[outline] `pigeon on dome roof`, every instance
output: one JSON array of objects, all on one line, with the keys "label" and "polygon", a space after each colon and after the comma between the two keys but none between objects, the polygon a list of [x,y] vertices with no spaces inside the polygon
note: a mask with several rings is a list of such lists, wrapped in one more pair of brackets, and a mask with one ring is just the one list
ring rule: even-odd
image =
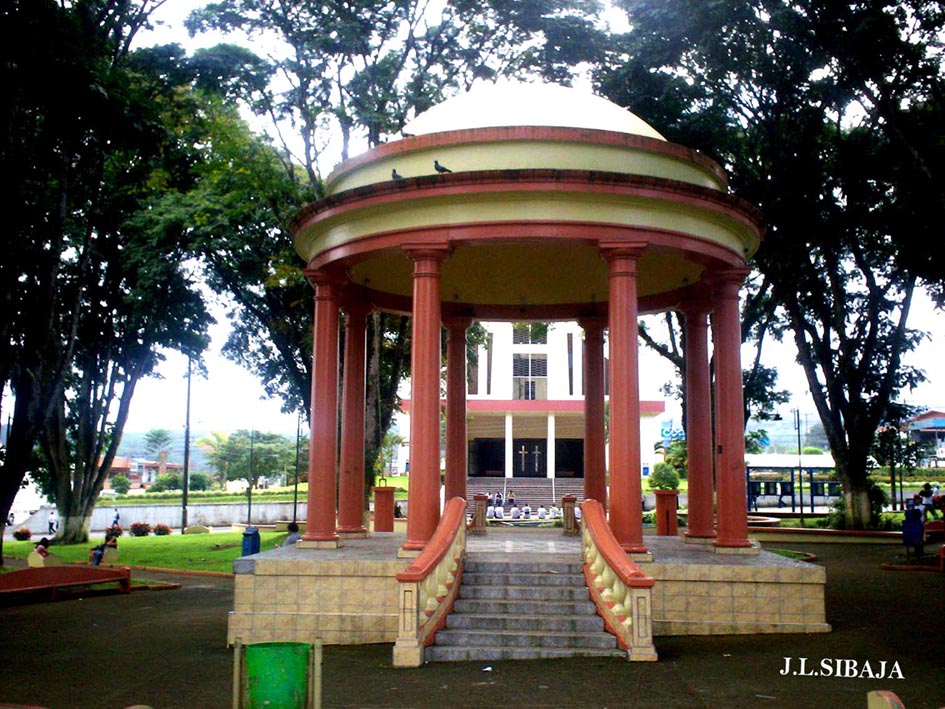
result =
[{"label": "pigeon on dome roof", "polygon": [[435,170],[439,173],[451,173],[452,170],[445,166],[440,164],[435,158],[434,163]]}]

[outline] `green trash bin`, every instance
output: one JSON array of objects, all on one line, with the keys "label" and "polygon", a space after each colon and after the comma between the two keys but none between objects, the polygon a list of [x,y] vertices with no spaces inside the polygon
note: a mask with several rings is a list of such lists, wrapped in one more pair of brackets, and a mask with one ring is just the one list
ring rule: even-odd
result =
[{"label": "green trash bin", "polygon": [[285,642],[252,643],[245,646],[246,708],[251,709],[304,709],[308,706],[309,684],[309,669],[312,664],[313,645],[307,643]]}]

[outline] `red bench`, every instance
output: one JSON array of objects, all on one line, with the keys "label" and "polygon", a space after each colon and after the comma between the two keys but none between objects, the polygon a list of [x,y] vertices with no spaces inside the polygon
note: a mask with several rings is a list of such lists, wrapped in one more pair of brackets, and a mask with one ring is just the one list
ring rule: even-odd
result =
[{"label": "red bench", "polygon": [[129,567],[115,568],[107,568],[88,566],[78,566],[63,565],[56,566],[25,569],[0,575],[0,596],[27,593],[50,592],[50,600],[55,600],[58,590],[64,588],[84,586],[113,582],[117,582],[121,593],[128,593],[131,589],[131,571]]}]

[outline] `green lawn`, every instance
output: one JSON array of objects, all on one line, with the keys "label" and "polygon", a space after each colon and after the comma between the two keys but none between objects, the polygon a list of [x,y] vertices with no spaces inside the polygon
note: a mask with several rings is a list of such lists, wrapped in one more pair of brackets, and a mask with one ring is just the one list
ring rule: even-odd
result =
[{"label": "green lawn", "polygon": [[[232,573],[233,560],[242,556],[242,546],[243,536],[241,532],[218,532],[208,534],[131,537],[124,534],[119,540],[119,564],[131,566]],[[87,562],[89,550],[101,540],[93,540],[88,543],[76,545],[54,545],[50,550],[66,561],[76,561]],[[35,545],[35,541],[3,541],[3,555],[14,558],[25,558]],[[280,545],[287,533],[260,531],[261,550],[268,550]]]}]

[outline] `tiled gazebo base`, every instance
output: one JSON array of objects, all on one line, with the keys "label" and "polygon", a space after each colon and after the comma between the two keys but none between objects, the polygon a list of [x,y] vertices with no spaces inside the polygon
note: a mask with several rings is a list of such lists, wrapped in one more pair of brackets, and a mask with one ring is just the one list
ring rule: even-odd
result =
[{"label": "tiled gazebo base", "polygon": [[[369,538],[346,540],[344,547],[331,550],[280,548],[236,561],[235,599],[228,626],[227,644],[280,641],[311,642],[317,637],[327,644],[393,643],[397,636],[397,574],[409,563],[395,557],[406,536],[398,532],[377,534]],[[825,569],[815,565],[791,560],[763,550],[755,555],[720,555],[677,538],[646,536],[646,543],[655,560],[643,569],[655,579],[652,598],[654,636],[691,635],[830,632],[825,613]],[[497,531],[491,528],[486,536],[469,539],[469,550],[514,555],[520,552],[533,561],[548,544],[580,547],[579,537],[563,537],[558,529]]]}]

